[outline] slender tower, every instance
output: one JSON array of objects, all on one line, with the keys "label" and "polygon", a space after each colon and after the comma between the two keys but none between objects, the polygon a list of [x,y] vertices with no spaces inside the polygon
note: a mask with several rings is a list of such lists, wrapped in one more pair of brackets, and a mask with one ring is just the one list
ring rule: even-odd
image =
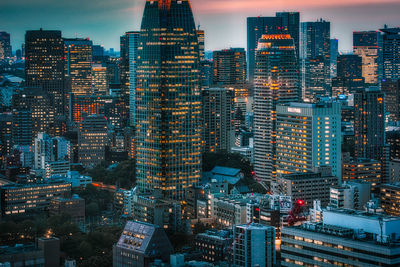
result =
[{"label": "slender tower", "polygon": [[299,97],[299,67],[296,55],[296,50],[293,38],[288,34],[268,34],[259,39],[256,55],[255,86],[254,93],[254,124],[255,128],[254,141],[254,146],[255,150],[254,157],[254,162],[255,172],[258,178],[264,182],[269,182],[276,177],[276,111],[277,105],[298,101]]},{"label": "slender tower", "polygon": [[201,149],[202,143],[201,114],[202,110],[201,103],[198,38],[189,0],[146,0],[139,41],[136,76],[136,156],[137,162],[136,173],[139,189],[143,191],[151,191],[157,188],[162,190],[165,197],[178,200],[185,200],[187,189],[198,182],[201,176]]}]

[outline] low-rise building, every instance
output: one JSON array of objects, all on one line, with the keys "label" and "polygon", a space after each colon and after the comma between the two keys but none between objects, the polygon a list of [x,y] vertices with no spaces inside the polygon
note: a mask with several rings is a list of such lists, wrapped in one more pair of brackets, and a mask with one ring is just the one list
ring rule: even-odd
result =
[{"label": "low-rise building", "polygon": [[202,256],[202,260],[209,262],[217,263],[218,262],[227,260],[228,254],[228,250],[232,244],[233,241],[231,237],[229,237],[229,232],[225,231],[216,232],[208,231],[204,233],[197,234],[195,238],[195,249],[200,252],[201,252]]},{"label": "low-rise building", "polygon": [[277,193],[289,196],[291,196],[294,204],[297,200],[302,200],[306,205],[311,207],[314,200],[320,200],[322,206],[326,206],[329,204],[330,196],[330,188],[338,185],[339,181],[337,177],[332,175],[329,167],[324,168],[316,168],[314,172],[305,173],[301,173],[285,174],[277,178]]},{"label": "low-rise building", "polygon": [[392,184],[385,184],[381,185],[380,189],[381,191],[381,206],[385,212],[386,213],[393,216],[400,216],[400,183],[394,183]]},{"label": "low-rise building", "polygon": [[51,215],[55,215],[66,214],[70,215],[72,220],[79,224],[81,224],[85,222],[85,199],[81,198],[77,195],[73,195],[72,198],[60,198],[62,197],[56,198],[51,200],[51,204],[49,210],[49,214]]},{"label": "low-rise building", "polygon": [[54,161],[52,162],[47,162],[46,165],[46,178],[49,178],[53,176],[64,177],[66,177],[67,176],[69,171],[70,171],[70,162],[68,161]]},{"label": "low-rise building", "polygon": [[362,267],[377,266],[400,266],[400,217],[393,217],[381,214],[379,215],[359,211],[340,209],[333,209],[323,211],[323,223],[306,223],[301,226],[283,228],[282,232],[281,261],[281,266],[358,266]]},{"label": "low-rise building", "polygon": [[173,248],[163,228],[159,226],[143,222],[138,222],[128,221],[124,229],[118,242],[113,246],[113,267],[125,267],[148,266],[157,259],[161,259],[165,262],[168,261],[170,256],[173,252]]},{"label": "low-rise building", "polygon": [[370,199],[371,195],[371,184],[367,182],[359,181],[354,181],[343,184],[342,186],[331,187],[330,191],[330,197],[329,206],[333,208],[340,208],[351,209],[362,210],[367,203]]},{"label": "low-rise building", "polygon": [[367,182],[371,183],[372,187],[374,188],[381,183],[382,178],[381,177],[381,162],[373,159],[357,159],[352,159],[343,162],[343,169],[342,182],[348,182],[356,180]]},{"label": "low-rise building", "polygon": [[50,180],[45,182],[36,183],[18,184],[14,183],[5,185],[0,187],[1,211],[1,215],[4,216],[23,214],[31,212],[38,212],[48,210],[53,199],[60,197],[67,197],[71,195],[71,184],[63,181]]}]

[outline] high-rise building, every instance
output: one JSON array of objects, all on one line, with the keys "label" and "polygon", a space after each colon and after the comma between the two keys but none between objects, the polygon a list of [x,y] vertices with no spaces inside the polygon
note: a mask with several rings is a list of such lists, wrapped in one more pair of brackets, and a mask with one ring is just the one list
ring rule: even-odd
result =
[{"label": "high-rise building", "polygon": [[136,108],[135,103],[136,89],[136,76],[137,60],[139,41],[140,31],[131,31],[125,33],[125,35],[121,36],[121,56],[120,71],[121,87],[122,93],[125,97],[129,96],[129,120],[131,126],[135,126],[135,116],[134,116]]},{"label": "high-rise building", "polygon": [[379,49],[379,45],[381,41],[381,34],[376,31],[354,31],[353,34],[353,53],[361,57],[362,59],[362,76],[367,84],[378,84],[378,65]]},{"label": "high-rise building", "polygon": [[325,68],[326,62],[324,58],[319,56],[319,57],[308,59],[305,63],[305,67],[307,75],[303,76],[305,77],[305,86],[303,94],[303,99],[308,102],[317,102],[320,98],[330,96],[326,88]]},{"label": "high-rise building", "polygon": [[139,42],[136,78],[136,140],[136,175],[140,191],[150,191],[158,188],[162,190],[165,196],[174,199],[185,199],[187,190],[201,178],[201,169],[202,131],[201,124],[202,114],[200,82],[198,38],[189,0],[158,0],[153,1],[146,1]]},{"label": "high-rise building", "polygon": [[332,175],[341,179],[341,104],[336,102],[320,102],[316,104],[292,103],[285,105],[278,105],[276,111],[276,158],[277,174],[283,174],[301,172],[312,172],[313,168],[327,166],[331,166]]},{"label": "high-rise building", "polygon": [[[311,68],[307,67],[310,60],[314,60],[319,57],[321,57],[321,62],[323,65],[323,71],[320,78],[324,80],[323,88],[324,92],[323,96],[332,94],[330,90],[331,80],[330,68],[331,64],[330,57],[331,53],[330,44],[330,22],[321,19],[321,20],[314,22],[305,22],[301,23],[301,44],[300,57],[302,65],[302,78],[303,96],[303,100],[313,101],[305,95],[305,92],[314,89],[312,88],[307,88],[306,80],[307,81],[314,79],[315,72],[310,72]],[[314,96],[313,91],[308,95]]]},{"label": "high-rise building", "polygon": [[257,50],[257,68],[255,80],[254,99],[254,162],[255,172],[258,178],[264,181],[269,181],[276,176],[276,109],[277,105],[298,101],[299,95],[299,69],[295,51],[294,41],[289,34],[272,34],[270,35],[263,35],[259,42]]},{"label": "high-rise building", "polygon": [[32,145],[32,140],[33,134],[32,136],[33,126],[32,115],[32,111],[28,109],[15,109],[13,112],[13,124],[12,129],[13,145],[30,146]]},{"label": "high-rise building", "polygon": [[229,85],[244,84],[246,80],[246,59],[245,50],[242,48],[232,48],[227,50],[213,51],[213,58],[214,68],[213,83],[214,85],[223,86]]},{"label": "high-rise building", "polygon": [[41,132],[46,132],[52,134],[57,135],[58,131],[56,126],[55,128],[55,110],[54,105],[52,105],[51,99],[45,91],[39,88],[26,88],[13,96],[13,107],[16,111],[21,110],[31,111],[32,123],[32,135],[31,140],[35,137]]},{"label": "high-rise building", "polygon": [[290,34],[294,41],[297,58],[299,58],[299,52],[300,44],[299,46],[300,26],[300,13],[296,12],[278,12],[275,17],[247,17],[247,57],[248,75],[248,79],[252,84],[255,78],[256,58],[256,52],[258,45],[259,40],[263,34],[277,34],[286,33]]},{"label": "high-rise building", "polygon": [[79,162],[86,166],[93,167],[100,163],[101,161],[105,160],[105,155],[106,147],[108,144],[108,124],[107,119],[103,116],[92,115],[84,118],[81,122],[79,128],[78,138],[79,148]]},{"label": "high-rise building", "polygon": [[205,142],[204,151],[207,152],[213,152],[222,151],[229,152],[233,142],[234,131],[233,127],[234,105],[234,93],[232,90],[224,88],[210,88],[202,91],[203,115],[204,128],[203,131],[203,141]]},{"label": "high-rise building", "polygon": [[391,130],[393,131],[388,131],[386,132],[386,136],[387,144],[391,145],[390,146],[390,160],[396,159],[400,159],[400,131],[398,130]]},{"label": "high-rise building", "polygon": [[375,87],[371,87],[364,90],[356,92],[354,96],[355,120],[354,124],[355,138],[355,158],[367,158],[380,160],[381,150],[385,143],[385,114],[384,93]]},{"label": "high-rise building", "polygon": [[269,267],[276,266],[275,236],[275,228],[271,226],[267,226],[260,224],[251,223],[247,225],[239,225],[235,226],[234,231],[233,256],[233,266],[262,266]]},{"label": "high-rise building", "polygon": [[380,30],[383,34],[382,58],[383,64],[383,79],[387,79],[394,80],[400,79],[400,27],[394,28],[390,28],[385,27],[385,28]]},{"label": "high-rise building", "polygon": [[400,121],[400,79],[396,80],[382,80],[381,85],[381,89],[385,94],[385,106],[386,110],[390,115],[391,120],[394,121]]},{"label": "high-rise building", "polygon": [[199,47],[199,51],[200,61],[204,61],[205,59],[205,34],[204,30],[197,30],[198,40]]},{"label": "high-rise building", "polygon": [[337,73],[337,58],[339,54],[338,48],[339,44],[339,43],[338,39],[331,39],[330,42],[330,47],[331,53],[330,57],[331,63],[331,78],[334,77],[336,77]]},{"label": "high-rise building", "polygon": [[97,64],[92,66],[91,87],[91,91],[93,96],[106,95],[108,94],[107,70],[107,68]]},{"label": "high-rise building", "polygon": [[70,86],[70,92],[76,95],[88,95],[92,94],[91,86],[92,78],[92,41],[85,39],[80,39],[64,39],[65,55],[65,75],[69,78]]},{"label": "high-rise building", "polygon": [[41,133],[34,139],[35,154],[34,165],[36,169],[46,169],[46,164],[51,162],[62,161],[66,161],[68,162],[71,158],[71,146],[70,142],[65,139],[61,137],[56,137],[54,138],[45,133]]},{"label": "high-rise building", "polygon": [[48,98],[51,106],[54,107],[56,116],[63,115],[65,110],[65,79],[64,42],[60,31],[47,31],[40,29],[41,30],[27,31],[25,37],[25,62],[26,84],[27,87],[40,87],[46,94],[46,98]]},{"label": "high-rise building", "polygon": [[336,77],[332,78],[332,96],[335,97],[342,95],[348,96],[356,91],[361,90],[365,88],[364,80],[362,73],[362,59],[359,55],[347,54],[345,55],[339,55],[337,58],[337,73]]},{"label": "high-rise building", "polygon": [[10,40],[10,34],[6,32],[0,32],[0,60],[4,60],[8,58],[11,58],[12,54],[12,52]]},{"label": "high-rise building", "polygon": [[394,216],[400,216],[400,203],[398,199],[399,199],[400,195],[400,183],[396,182],[398,183],[386,184],[382,184],[380,188],[380,193],[381,203],[382,207],[387,214]]}]

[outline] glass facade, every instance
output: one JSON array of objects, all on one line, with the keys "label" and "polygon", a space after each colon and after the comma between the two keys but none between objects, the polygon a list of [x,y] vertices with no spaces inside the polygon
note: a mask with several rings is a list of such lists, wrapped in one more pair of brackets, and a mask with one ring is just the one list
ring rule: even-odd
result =
[{"label": "glass facade", "polygon": [[166,197],[179,200],[185,199],[187,189],[198,182],[201,176],[201,160],[202,138],[201,120],[202,116],[199,62],[199,49],[197,33],[189,1],[161,0],[146,2],[139,41],[136,76],[136,140],[136,156],[137,162],[136,173],[139,189],[143,191],[151,191],[156,188],[161,189]]}]

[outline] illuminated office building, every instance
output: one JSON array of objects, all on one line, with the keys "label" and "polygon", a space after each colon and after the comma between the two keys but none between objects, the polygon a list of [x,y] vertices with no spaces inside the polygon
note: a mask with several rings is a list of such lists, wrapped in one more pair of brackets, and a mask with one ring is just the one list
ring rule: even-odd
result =
[{"label": "illuminated office building", "polygon": [[107,95],[108,93],[107,72],[107,68],[100,65],[93,65],[92,68],[91,87],[92,95],[97,96]]},{"label": "illuminated office building", "polygon": [[325,61],[323,57],[317,57],[308,60],[305,62],[306,68],[308,75],[306,75],[304,94],[304,100],[308,102],[316,102],[322,97],[328,97],[328,92],[325,87]]},{"label": "illuminated office building", "polygon": [[46,94],[46,98],[48,98],[51,106],[53,106],[55,110],[55,116],[63,115],[65,110],[65,79],[64,75],[65,71],[64,66],[65,62],[64,57],[64,42],[61,36],[61,31],[47,31],[40,29],[41,30],[27,31],[25,37],[25,63],[26,85],[28,87],[40,87]]},{"label": "illuminated office building", "polygon": [[339,55],[337,58],[337,73],[336,77],[332,78],[332,96],[336,97],[340,95],[347,95],[352,94],[357,91],[365,89],[365,84],[364,79],[362,73],[362,59],[360,56],[352,54],[348,54],[346,55]]},{"label": "illuminated office building", "polygon": [[143,191],[151,191],[157,188],[161,189],[166,197],[179,200],[185,199],[187,190],[199,181],[201,174],[202,126],[201,128],[202,111],[200,85],[199,54],[198,41],[194,20],[189,1],[185,0],[147,0],[145,6],[139,42],[136,78],[136,163],[136,173],[139,189]]},{"label": "illuminated office building", "polygon": [[395,80],[400,79],[400,27],[394,28],[390,28],[384,27],[386,28],[380,30],[383,34],[382,56],[383,66],[383,79]]},{"label": "illuminated office building", "polygon": [[89,167],[93,167],[105,160],[105,155],[106,147],[108,144],[108,124],[107,119],[103,116],[92,115],[84,118],[81,122],[79,128],[78,136],[79,150],[79,162],[83,165]]},{"label": "illuminated office building", "polygon": [[385,94],[385,104],[386,110],[390,115],[391,120],[394,121],[400,121],[400,79],[396,80],[382,80],[381,84],[381,88],[382,90]]},{"label": "illuminated office building", "polygon": [[32,145],[32,137],[33,137],[32,133],[33,127],[32,114],[31,110],[27,109],[15,109],[13,110],[12,119],[12,133],[13,145],[30,146]]},{"label": "illuminated office building", "polygon": [[361,57],[362,59],[362,76],[367,84],[378,84],[378,62],[379,48],[381,36],[380,32],[374,31],[357,31],[353,33],[353,53]]},{"label": "illuminated office building", "polygon": [[253,84],[255,76],[256,60],[256,52],[259,40],[263,34],[279,34],[283,31],[291,35],[294,40],[295,50],[298,59],[299,54],[300,24],[300,12],[277,12],[275,17],[247,17],[247,52],[248,80]]},{"label": "illuminated office building", "polygon": [[69,78],[71,89],[70,87],[70,92],[76,95],[88,95],[92,94],[91,86],[92,58],[92,41],[85,39],[64,39],[65,55],[65,74]]},{"label": "illuminated office building", "polygon": [[125,100],[128,101],[127,98],[129,97],[129,120],[131,126],[135,126],[135,116],[134,116],[136,108],[135,103],[136,89],[136,78],[137,59],[140,31],[132,31],[130,32],[126,32],[125,35],[121,36],[121,57],[120,70],[121,88],[122,94]]},{"label": "illuminated office building", "polygon": [[370,159],[364,159],[361,158],[357,159],[343,160],[343,174],[342,178],[343,182],[360,181],[366,182],[370,184],[374,188],[381,183],[381,164],[378,160]]},{"label": "illuminated office building", "polygon": [[256,62],[257,66],[256,71],[254,95],[254,166],[255,172],[258,178],[264,181],[271,181],[276,175],[276,109],[277,105],[298,101],[299,95],[299,69],[295,51],[294,41],[289,34],[279,34],[267,35],[262,35],[258,45]]},{"label": "illuminated office building", "polygon": [[202,91],[203,111],[203,120],[204,124],[203,135],[203,139],[205,144],[204,149],[205,152],[215,152],[222,151],[229,152],[233,142],[233,133],[234,131],[233,127],[234,105],[234,93],[232,90],[224,88],[210,88]]},{"label": "illuminated office building", "polygon": [[355,137],[355,158],[367,158],[379,160],[380,158],[382,148],[385,144],[385,114],[384,93],[375,87],[373,87],[354,93],[355,123],[354,122]]},{"label": "illuminated office building", "polygon": [[[316,99],[308,99],[309,95],[315,95],[312,93],[306,96],[305,92],[308,90],[312,90],[314,88],[307,88],[306,82],[315,79],[320,80],[324,80],[323,88],[324,94],[329,96],[331,94],[330,87],[331,79],[330,68],[331,64],[330,57],[331,53],[330,44],[330,22],[321,19],[321,20],[314,22],[305,22],[301,23],[301,42],[302,46],[300,52],[300,56],[302,67],[302,78],[303,96],[303,100],[311,101]],[[319,56],[322,65],[323,63],[323,72],[321,72],[319,78],[312,76],[316,75],[315,71],[311,72],[312,68],[307,68],[311,61],[316,60]]]},{"label": "illuminated office building", "polygon": [[8,58],[11,58],[12,54],[12,51],[10,41],[10,34],[6,32],[0,32],[0,60],[4,60]]},{"label": "illuminated office building", "polygon": [[199,47],[199,51],[200,61],[204,61],[205,59],[205,34],[204,30],[197,30],[198,40]]},{"label": "illuminated office building", "polygon": [[332,39],[330,40],[330,44],[331,56],[330,54],[331,60],[331,77],[336,77],[337,73],[337,58],[339,54],[338,48],[339,44],[339,43],[338,39]]},{"label": "illuminated office building", "polygon": [[297,103],[291,103],[287,105],[278,105],[276,112],[277,119],[276,126],[276,151],[277,173],[282,174],[305,172],[311,172],[314,168],[326,166],[331,166],[332,175],[341,178],[341,104],[334,102],[320,102],[315,104]]},{"label": "illuminated office building", "polygon": [[245,50],[242,48],[230,48],[232,49],[218,51],[214,51],[213,54],[214,71],[213,82],[216,85],[221,85],[219,86],[227,85],[244,84],[246,80],[246,61]]}]

